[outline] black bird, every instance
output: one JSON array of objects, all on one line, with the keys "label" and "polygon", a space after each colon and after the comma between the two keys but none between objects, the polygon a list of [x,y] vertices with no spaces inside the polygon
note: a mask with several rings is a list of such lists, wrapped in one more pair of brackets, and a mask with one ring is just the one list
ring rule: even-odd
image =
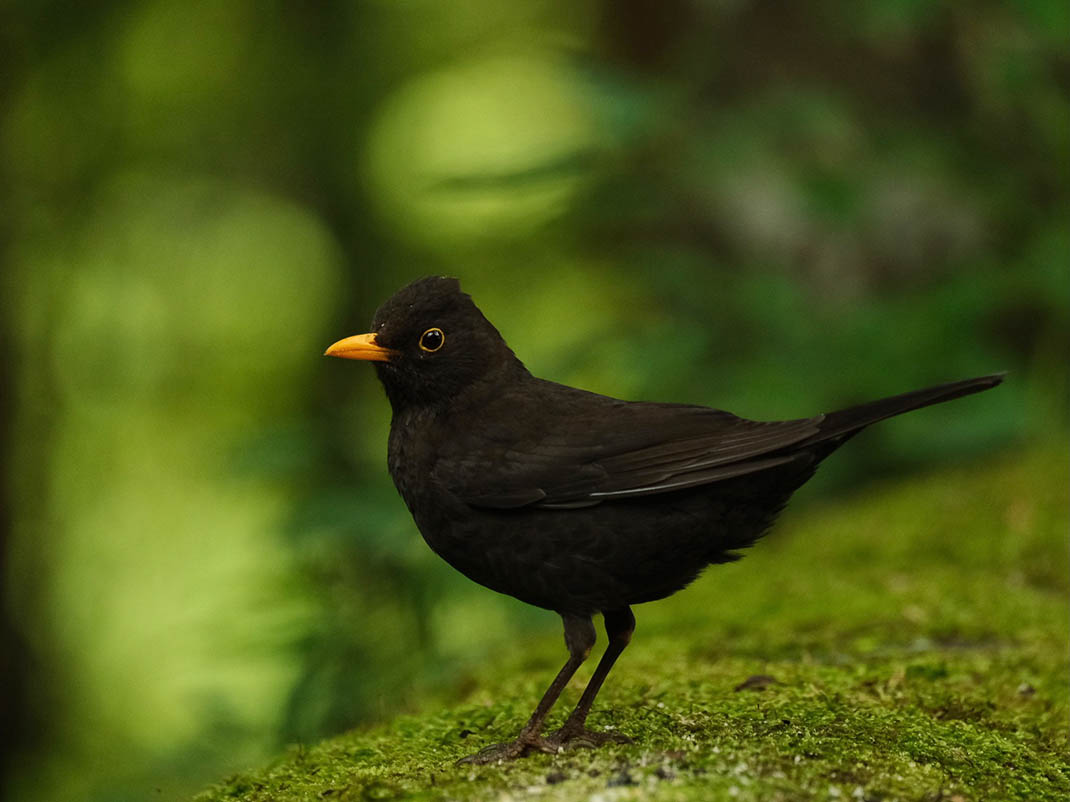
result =
[{"label": "black bird", "polygon": [[[813,475],[819,462],[865,426],[898,414],[994,387],[1002,381],[1002,373],[945,384],[813,417],[773,422],[756,422],[704,406],[622,401],[531,376],[455,279],[433,277],[416,280],[385,302],[375,314],[372,333],[346,338],[328,347],[326,355],[373,361],[393,410],[387,461],[394,482],[428,545],[456,569],[484,586],[561,615],[569,657],[514,741],[491,746],[465,760],[482,763],[575,745],[595,746],[627,737],[586,728],[588,710],[613,664],[629,642],[636,624],[630,606],[663,598],[687,586],[707,565],[733,561],[768,530],[792,493]],[[592,615],[601,611],[609,644],[579,702],[559,731],[541,734],[547,714],[596,641]]]}]

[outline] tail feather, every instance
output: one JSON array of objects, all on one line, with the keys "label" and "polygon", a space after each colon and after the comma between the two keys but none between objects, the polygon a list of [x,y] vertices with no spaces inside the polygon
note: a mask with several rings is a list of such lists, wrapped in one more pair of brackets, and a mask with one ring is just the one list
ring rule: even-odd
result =
[{"label": "tail feather", "polygon": [[943,384],[882,399],[826,414],[818,426],[820,431],[808,443],[817,443],[841,438],[845,439],[869,425],[893,416],[934,404],[951,400],[992,388],[1003,381],[1005,372]]}]

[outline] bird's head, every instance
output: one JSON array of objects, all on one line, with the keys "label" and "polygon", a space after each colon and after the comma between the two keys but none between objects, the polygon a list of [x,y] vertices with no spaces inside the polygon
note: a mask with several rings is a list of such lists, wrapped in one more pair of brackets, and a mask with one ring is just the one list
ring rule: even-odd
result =
[{"label": "bird's head", "polygon": [[375,313],[371,332],[346,338],[331,345],[325,355],[374,362],[380,380],[395,411],[417,405],[443,405],[482,382],[493,381],[509,371],[523,369],[496,329],[461,289],[457,279],[443,277],[427,277],[412,282],[383,303]]}]

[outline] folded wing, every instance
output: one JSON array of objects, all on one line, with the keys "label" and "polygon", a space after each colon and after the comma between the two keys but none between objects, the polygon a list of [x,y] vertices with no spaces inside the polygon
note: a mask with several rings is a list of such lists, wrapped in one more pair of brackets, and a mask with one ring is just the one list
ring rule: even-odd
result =
[{"label": "folded wing", "polygon": [[754,422],[718,410],[677,405],[616,402],[572,411],[531,439],[505,444],[492,438],[481,448],[469,445],[455,458],[443,457],[436,467],[435,478],[469,506],[503,509],[531,506],[552,509],[567,509],[685,489],[771,468],[797,459],[799,455],[784,450],[817,435],[823,416],[780,422]]}]

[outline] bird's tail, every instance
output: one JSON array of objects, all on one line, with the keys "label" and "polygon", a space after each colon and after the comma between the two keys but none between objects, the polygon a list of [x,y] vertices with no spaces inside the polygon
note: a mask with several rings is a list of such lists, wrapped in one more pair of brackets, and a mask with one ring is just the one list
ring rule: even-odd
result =
[{"label": "bird's tail", "polygon": [[826,414],[819,425],[819,433],[812,438],[811,442],[815,443],[849,437],[863,428],[878,421],[930,405],[947,401],[992,388],[1003,381],[1005,372],[943,384],[882,399]]}]

